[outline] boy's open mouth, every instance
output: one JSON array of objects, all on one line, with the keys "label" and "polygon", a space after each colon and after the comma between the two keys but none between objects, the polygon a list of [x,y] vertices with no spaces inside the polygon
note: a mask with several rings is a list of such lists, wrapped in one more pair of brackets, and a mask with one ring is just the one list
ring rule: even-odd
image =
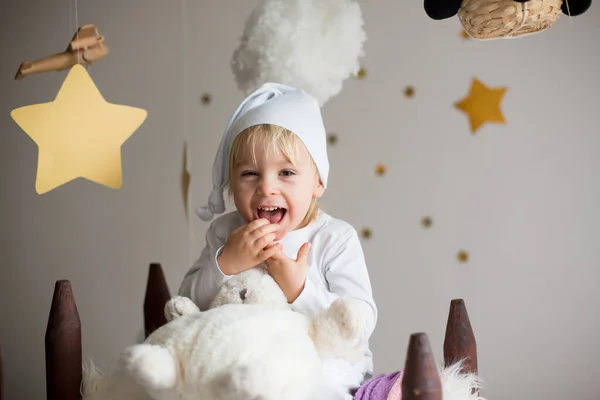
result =
[{"label": "boy's open mouth", "polygon": [[264,218],[269,220],[272,224],[278,223],[282,220],[285,215],[287,211],[285,208],[279,207],[257,207],[257,214],[258,218]]}]

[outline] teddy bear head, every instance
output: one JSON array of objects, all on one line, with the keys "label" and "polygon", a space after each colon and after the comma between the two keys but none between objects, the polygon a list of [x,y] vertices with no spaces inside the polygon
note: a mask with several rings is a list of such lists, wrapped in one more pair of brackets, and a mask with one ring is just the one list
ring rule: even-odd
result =
[{"label": "teddy bear head", "polygon": [[212,302],[209,308],[213,308],[228,304],[256,304],[267,305],[275,307],[290,307],[282,290],[264,268],[260,267],[254,267],[230,278],[223,284],[218,293]]}]

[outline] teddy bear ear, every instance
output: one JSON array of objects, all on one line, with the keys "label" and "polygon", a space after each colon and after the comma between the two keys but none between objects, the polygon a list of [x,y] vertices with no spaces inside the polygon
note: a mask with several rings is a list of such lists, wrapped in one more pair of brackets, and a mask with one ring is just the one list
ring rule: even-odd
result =
[{"label": "teddy bear ear", "polygon": [[577,16],[582,14],[590,8],[592,0],[563,0],[561,7],[562,12],[566,15],[573,16]]},{"label": "teddy bear ear", "polygon": [[430,18],[436,20],[441,20],[445,19],[450,18],[456,15],[461,5],[462,0],[424,0],[424,7],[425,11]]}]

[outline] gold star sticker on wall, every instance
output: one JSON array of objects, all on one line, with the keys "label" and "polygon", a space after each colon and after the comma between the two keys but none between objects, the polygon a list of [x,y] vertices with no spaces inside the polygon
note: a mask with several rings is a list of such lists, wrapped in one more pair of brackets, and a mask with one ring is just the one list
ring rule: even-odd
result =
[{"label": "gold star sticker on wall", "polygon": [[468,261],[469,257],[469,255],[467,251],[461,250],[457,255],[458,260],[462,263],[466,263]]},{"label": "gold star sticker on wall", "polygon": [[375,171],[377,175],[382,176],[386,173],[387,169],[385,165],[381,163],[378,163],[376,167]]},{"label": "gold star sticker on wall", "polygon": [[358,79],[362,79],[366,78],[367,72],[365,68],[363,67],[361,67],[358,71],[356,75],[356,76]]},{"label": "gold star sticker on wall", "polygon": [[497,88],[489,88],[478,79],[474,78],[468,95],[459,101],[455,103],[455,107],[468,115],[470,124],[471,132],[476,133],[484,123],[499,123],[504,124],[505,120],[500,107],[501,102],[507,89],[503,87]]},{"label": "gold star sticker on wall", "polygon": [[414,89],[412,86],[407,86],[404,91],[404,95],[409,98],[412,98],[414,95],[415,90]]},{"label": "gold star sticker on wall", "polygon": [[463,29],[460,31],[460,35],[463,40],[467,40],[471,38],[470,37],[468,33],[467,34],[466,30]]},{"label": "gold star sticker on wall", "polygon": [[368,228],[363,228],[361,233],[362,233],[363,238],[370,239],[372,235],[372,231]]},{"label": "gold star sticker on wall", "polygon": [[338,139],[336,134],[332,133],[330,134],[329,134],[327,138],[328,142],[328,143],[332,145],[336,143]]},{"label": "gold star sticker on wall", "polygon": [[36,183],[37,194],[43,194],[79,177],[116,189],[122,186],[121,147],[146,119],[148,113],[143,109],[106,102],[83,65],[77,64],[71,68],[55,99],[50,102],[21,107],[12,111],[11,116],[15,121],[38,146],[38,159]]},{"label": "gold star sticker on wall", "polygon": [[206,93],[201,96],[201,101],[203,105],[209,105],[211,102],[211,95],[207,93]]},{"label": "gold star sticker on wall", "polygon": [[429,228],[432,224],[432,219],[429,217],[423,217],[421,221],[421,224],[424,226],[422,227]]}]

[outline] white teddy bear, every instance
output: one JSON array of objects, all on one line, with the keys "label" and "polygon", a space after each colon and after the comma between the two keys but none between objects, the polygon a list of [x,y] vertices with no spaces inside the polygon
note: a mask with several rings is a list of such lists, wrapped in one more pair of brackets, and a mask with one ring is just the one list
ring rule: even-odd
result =
[{"label": "white teddy bear", "polygon": [[144,343],[128,347],[117,359],[109,373],[102,374],[94,368],[86,370],[83,388],[84,400],[310,400],[341,398],[352,399],[346,388],[326,373],[323,358],[342,358],[353,363],[364,353],[365,347],[358,339],[365,324],[361,306],[355,300],[342,298],[334,301],[331,307],[313,319],[292,310],[281,290],[274,280],[260,268],[254,268],[232,278],[224,284],[208,310],[201,312],[189,299],[176,296],[165,305],[165,315],[169,322],[152,333]]}]

